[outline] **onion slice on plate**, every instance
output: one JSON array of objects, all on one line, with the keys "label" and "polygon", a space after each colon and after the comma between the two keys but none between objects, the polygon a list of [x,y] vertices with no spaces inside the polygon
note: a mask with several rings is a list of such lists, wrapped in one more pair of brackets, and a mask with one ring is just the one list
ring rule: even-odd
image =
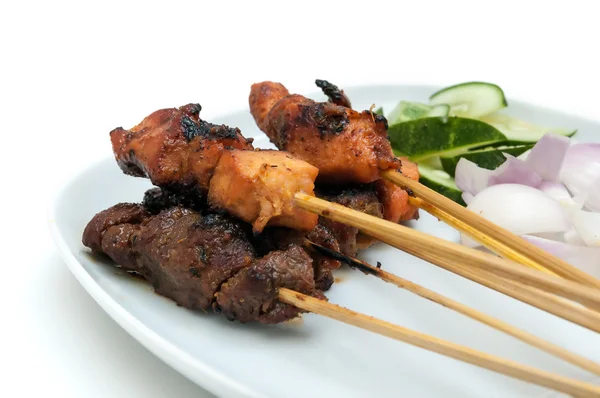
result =
[{"label": "onion slice on plate", "polygon": [[536,173],[546,181],[557,181],[566,155],[569,149],[570,143],[569,138],[555,134],[548,133],[543,136],[535,145],[531,150],[525,161],[530,170]]},{"label": "onion slice on plate", "polygon": [[523,238],[534,244],[544,250],[562,259],[588,273],[593,276],[600,278],[600,247],[588,247],[570,244],[528,235],[524,235]]},{"label": "onion slice on plate", "polygon": [[600,248],[600,213],[597,213],[580,210],[571,211],[571,218],[573,226],[587,246],[592,246]]},{"label": "onion slice on plate", "polygon": [[[518,235],[530,234],[531,235],[540,234],[563,233],[569,230],[571,226],[565,210],[559,203],[541,191],[532,187],[518,184],[502,184],[488,187],[472,198],[467,208],[496,224]],[[480,245],[463,234],[461,239],[463,244],[473,247]]]},{"label": "onion slice on plate", "polygon": [[542,178],[535,172],[523,161],[509,154],[504,154],[506,161],[495,170],[490,170],[479,167],[478,165],[462,157],[457,164],[455,171],[455,178],[456,184],[462,191],[475,195],[490,186],[501,184],[520,184],[533,187],[539,186],[542,182]]},{"label": "onion slice on plate", "polygon": [[600,143],[578,143],[570,146],[565,158],[562,169],[560,173],[560,179],[571,192],[576,196],[584,195],[585,199],[585,206],[590,210],[600,212]]},{"label": "onion slice on plate", "polygon": [[581,209],[582,204],[575,201],[567,189],[562,183],[557,182],[543,181],[537,188],[558,202],[563,206],[570,209]]}]

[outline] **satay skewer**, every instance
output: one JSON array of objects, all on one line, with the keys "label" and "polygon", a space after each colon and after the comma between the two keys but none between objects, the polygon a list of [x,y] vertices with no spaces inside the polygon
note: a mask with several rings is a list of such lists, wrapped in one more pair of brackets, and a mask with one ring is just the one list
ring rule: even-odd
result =
[{"label": "satay skewer", "polygon": [[286,288],[280,288],[278,295],[279,300],[297,307],[306,311],[320,315],[413,345],[440,354],[521,380],[580,397],[595,397],[600,396],[600,387],[524,365],[431,336],[360,313]]},{"label": "satay skewer", "polygon": [[317,251],[341,261],[362,272],[376,277],[382,280],[462,314],[480,322],[514,337],[524,342],[558,357],[570,363],[597,375],[600,375],[600,364],[565,349],[493,317],[442,295],[417,284],[385,271],[366,262],[343,254],[310,241],[306,239],[305,244]]},{"label": "satay skewer", "polygon": [[562,277],[589,286],[600,288],[600,280],[582,271],[563,260],[543,250],[505,229],[456,203],[442,195],[417,182],[406,177],[397,171],[387,170],[382,173],[382,177],[397,185],[411,190],[422,202],[413,202],[436,217],[470,236],[498,254],[522,264],[549,271]]},{"label": "satay skewer", "polygon": [[384,220],[302,193],[295,193],[294,200],[296,205],[308,211],[360,229],[361,231],[395,247],[412,253],[418,257],[423,258],[431,253],[435,253],[437,258],[441,257],[456,263],[490,272],[508,279],[524,283],[550,293],[570,299],[592,308],[600,308],[600,290],[596,289],[571,281],[526,268],[516,263],[501,258],[494,255],[469,248],[453,242],[447,241],[407,227]]}]

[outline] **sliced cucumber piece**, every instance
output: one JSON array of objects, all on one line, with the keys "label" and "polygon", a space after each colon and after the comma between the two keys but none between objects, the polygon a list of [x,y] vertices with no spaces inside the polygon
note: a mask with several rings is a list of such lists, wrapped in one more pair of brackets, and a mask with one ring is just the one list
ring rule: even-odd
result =
[{"label": "sliced cucumber piece", "polygon": [[477,120],[458,117],[443,118],[439,117],[429,117],[390,125],[388,131],[394,152],[398,155],[407,156],[413,160],[418,161],[433,156],[451,156],[465,152],[474,147],[489,146],[496,143],[506,141],[506,137],[491,125]]},{"label": "sliced cucumber piece", "polygon": [[447,104],[431,105],[416,102],[400,101],[396,107],[391,111],[387,118],[389,124],[392,124],[404,122],[426,117],[447,117],[451,108]]},{"label": "sliced cucumber piece", "polygon": [[550,132],[569,137],[573,136],[577,130],[573,130],[560,128],[550,128],[533,124],[501,113],[494,113],[481,118],[481,120],[493,126],[503,133],[511,143],[533,143],[539,141],[543,135]]},{"label": "sliced cucumber piece", "polygon": [[441,170],[437,170],[424,165],[420,164],[418,165],[420,176],[419,181],[426,186],[439,193],[464,206],[466,206],[462,198],[462,192],[456,185],[453,178],[447,173]]},{"label": "sliced cucumber piece", "polygon": [[445,172],[454,177],[456,166],[460,158],[465,158],[475,163],[482,168],[493,170],[505,162],[506,158],[503,154],[507,153],[516,157],[522,154],[532,148],[535,144],[527,144],[527,145],[495,147],[470,151],[456,156],[444,157],[440,158],[442,166]]},{"label": "sliced cucumber piece", "polygon": [[438,91],[430,96],[430,104],[434,105],[441,104],[447,104],[451,106],[450,116],[458,116],[476,118],[492,113],[507,106],[507,102],[502,89],[495,84],[483,82],[469,82],[447,87]]},{"label": "sliced cucumber piece", "polygon": [[376,114],[381,115],[383,116],[384,114],[383,107],[381,107],[377,108],[374,112]]}]

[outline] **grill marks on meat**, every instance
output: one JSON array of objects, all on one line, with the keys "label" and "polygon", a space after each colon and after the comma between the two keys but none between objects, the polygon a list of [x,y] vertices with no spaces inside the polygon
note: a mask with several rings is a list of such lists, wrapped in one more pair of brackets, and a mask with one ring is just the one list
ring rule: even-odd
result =
[{"label": "grill marks on meat", "polygon": [[277,289],[283,287],[309,294],[315,294],[312,260],[302,248],[296,245],[291,245],[286,251],[274,251],[255,261],[250,267],[246,267],[224,283],[219,292],[215,293],[216,299],[215,308],[219,310],[230,320],[238,320],[243,323],[257,320],[262,323],[271,324],[294,318],[299,315],[299,311],[296,307],[285,304],[277,300]]},{"label": "grill marks on meat", "polygon": [[341,90],[335,85],[325,80],[316,79],[315,83],[323,92],[329,99],[329,102],[333,103],[333,104],[349,108],[352,108],[351,103],[349,99],[345,94],[343,90]]},{"label": "grill marks on meat", "polygon": [[[255,242],[255,246],[258,252],[262,254],[270,252],[274,250],[285,250],[292,246],[305,246],[306,239],[332,250],[336,251],[340,251],[340,246],[334,234],[323,225],[319,224],[311,231],[307,234],[300,231],[278,227],[265,229],[261,235],[256,237]],[[315,284],[316,288],[320,290],[325,291],[330,288],[334,281],[332,271],[340,267],[341,262],[333,258],[312,250],[309,253],[313,261]]]},{"label": "grill marks on meat", "polygon": [[347,107],[328,102],[318,103],[301,95],[291,94],[282,84],[271,82],[263,82],[252,85],[249,101],[251,112],[260,128],[280,150],[285,150],[319,168],[318,182],[332,184],[367,183],[380,179],[379,170],[396,169],[401,166],[400,160],[393,155],[390,142],[387,137],[387,120],[379,115],[373,115],[370,111],[358,112]]},{"label": "grill marks on meat", "polygon": [[189,104],[182,107],[158,110],[146,117],[141,123],[129,130],[120,127],[113,130],[110,135],[116,160],[122,170],[130,175],[150,178],[155,186],[168,186],[175,183],[185,187],[196,185],[200,192],[206,192],[215,167],[224,149],[232,148],[248,150],[253,148],[250,140],[243,137],[239,129],[216,125],[204,121],[199,118],[201,108],[200,104]]},{"label": "grill marks on meat", "polygon": [[245,224],[221,214],[202,215],[192,210],[180,207],[171,207],[153,216],[144,211],[140,205],[119,204],[96,215],[89,223],[84,232],[83,243],[94,251],[104,253],[126,270],[137,272],[150,282],[157,293],[170,298],[183,307],[206,310],[212,307],[218,312],[222,312],[231,320],[237,319],[242,322],[257,321],[265,323],[278,323],[298,316],[299,309],[277,301],[277,288],[286,287],[321,298],[323,294],[315,289],[312,260],[299,246],[293,245],[258,258],[245,230]]},{"label": "grill marks on meat", "polygon": [[[380,202],[373,184],[365,184],[359,186],[340,188],[331,187],[318,190],[316,193],[318,197],[379,218],[383,218],[383,208]],[[319,223],[331,231],[336,238],[340,245],[341,252],[349,256],[356,256],[358,250],[366,248],[373,244],[376,240],[359,232],[358,229],[347,225],[324,217],[319,217]]]}]

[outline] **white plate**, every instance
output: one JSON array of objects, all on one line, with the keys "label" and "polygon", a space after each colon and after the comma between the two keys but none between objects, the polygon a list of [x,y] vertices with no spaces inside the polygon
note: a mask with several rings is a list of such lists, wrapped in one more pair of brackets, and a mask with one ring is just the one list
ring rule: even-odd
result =
[{"label": "white plate", "polygon": [[[215,314],[196,313],[176,306],[172,301],[156,295],[148,285],[119,271],[107,261],[91,255],[81,243],[81,235],[86,224],[94,214],[119,202],[141,200],[143,192],[151,185],[145,180],[123,176],[111,156],[74,176],[59,190],[50,209],[50,224],[55,241],[72,272],[98,303],[128,332],[156,355],[195,382],[218,395],[228,396],[301,397],[399,397],[538,397],[554,395],[551,391],[512,379],[312,314],[305,315],[302,320],[278,326],[246,325],[230,322]],[[331,301],[426,333],[544,369],[600,384],[599,379],[505,335],[435,304],[360,273],[342,269],[336,273],[338,281],[327,294]],[[361,254],[366,260],[382,262],[384,268],[536,334],[575,352],[600,362],[600,336],[589,331],[453,275],[392,248],[377,245]],[[437,88],[424,86],[382,86],[346,89],[356,108],[367,109],[374,103],[388,110],[400,99],[424,101]],[[511,101],[511,113],[545,125],[579,128],[578,141],[600,141],[600,124],[548,110]],[[217,121],[240,127],[246,136],[255,136],[257,146],[268,146],[267,142],[256,127],[248,111],[244,110]],[[419,221],[411,223],[413,227],[447,239],[457,240],[458,233],[424,213]]]}]

